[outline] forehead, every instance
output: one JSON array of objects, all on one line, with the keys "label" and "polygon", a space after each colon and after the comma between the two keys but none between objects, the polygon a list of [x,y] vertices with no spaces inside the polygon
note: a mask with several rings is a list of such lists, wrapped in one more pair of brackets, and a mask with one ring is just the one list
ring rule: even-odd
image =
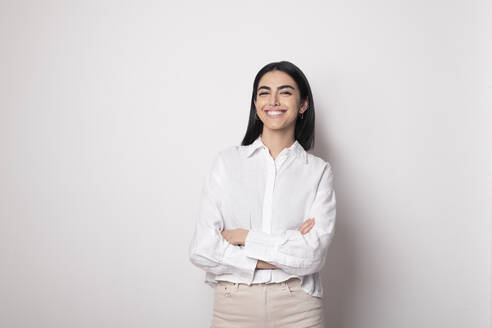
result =
[{"label": "forehead", "polygon": [[263,85],[271,86],[275,87],[279,85],[282,85],[287,84],[291,85],[295,88],[297,88],[297,85],[294,79],[288,74],[282,71],[274,70],[276,71],[271,71],[263,75],[259,82],[258,87],[260,87]]}]

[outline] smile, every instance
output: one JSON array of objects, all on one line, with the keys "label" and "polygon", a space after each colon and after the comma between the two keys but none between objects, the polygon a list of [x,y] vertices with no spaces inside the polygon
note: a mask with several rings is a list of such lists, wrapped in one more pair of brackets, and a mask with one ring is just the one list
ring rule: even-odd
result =
[{"label": "smile", "polygon": [[266,112],[268,117],[272,118],[276,118],[281,117],[285,114],[286,110],[268,110],[264,112]]}]

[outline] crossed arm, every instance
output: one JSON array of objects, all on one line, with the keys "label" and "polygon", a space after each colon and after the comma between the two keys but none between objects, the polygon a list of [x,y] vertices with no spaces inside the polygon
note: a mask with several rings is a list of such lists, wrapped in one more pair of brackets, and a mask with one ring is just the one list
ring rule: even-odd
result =
[{"label": "crossed arm", "polygon": [[[223,230],[221,233],[222,237],[228,242],[233,245],[244,245],[247,236],[250,230],[242,229],[232,229],[230,230]],[[303,235],[307,233],[311,230],[315,223],[315,218],[310,218],[304,222],[298,229]],[[256,269],[279,269],[279,268],[267,262],[260,260],[257,261]]]},{"label": "crossed arm", "polygon": [[[233,229],[229,230],[224,230],[223,214],[220,210],[221,196],[224,192],[221,183],[221,172],[225,169],[219,156],[214,163],[213,169],[207,177],[202,193],[199,217],[196,222],[196,226],[194,235],[189,246],[189,257],[192,263],[207,272],[217,275],[234,273],[249,281],[253,281],[255,269],[279,269],[291,275],[303,276],[320,271],[324,264],[327,250],[335,231],[336,203],[333,185],[333,174],[331,168],[328,164],[324,166],[314,199],[309,208],[309,217],[316,217],[316,227],[313,221],[307,220],[297,229],[291,229],[275,233],[268,233],[258,230]],[[235,245],[245,245],[240,247]]]}]

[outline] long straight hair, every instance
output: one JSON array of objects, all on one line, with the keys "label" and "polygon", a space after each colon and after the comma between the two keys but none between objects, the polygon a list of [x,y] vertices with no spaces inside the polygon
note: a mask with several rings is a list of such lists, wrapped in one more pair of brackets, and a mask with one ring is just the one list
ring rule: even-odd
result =
[{"label": "long straight hair", "polygon": [[286,61],[279,61],[270,63],[264,66],[257,74],[254,80],[248,126],[244,137],[242,141],[241,145],[248,145],[255,141],[261,134],[263,129],[263,121],[255,119],[256,109],[254,102],[257,96],[257,90],[260,79],[268,72],[278,70],[286,73],[295,80],[300,91],[300,97],[301,101],[307,98],[309,103],[309,107],[303,114],[303,119],[300,119],[298,114],[295,125],[295,132],[294,137],[303,147],[306,151],[310,149],[314,146],[315,109],[311,90],[308,80],[305,75],[297,66],[290,62]]}]

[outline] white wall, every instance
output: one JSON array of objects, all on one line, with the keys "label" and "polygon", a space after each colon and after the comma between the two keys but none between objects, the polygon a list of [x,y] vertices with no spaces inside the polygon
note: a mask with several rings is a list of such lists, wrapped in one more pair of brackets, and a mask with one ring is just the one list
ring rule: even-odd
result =
[{"label": "white wall", "polygon": [[312,84],[316,108],[316,146],[313,153],[329,161],[334,167],[338,205],[337,232],[323,273],[326,313],[331,328],[436,328],[490,328],[491,295],[490,245],[492,141],[491,88],[491,3],[486,1],[351,1],[242,1],[185,2],[155,1],[2,1],[0,5],[0,327],[209,327],[214,291],[203,283],[203,274],[188,261],[187,250],[198,211],[200,190],[214,154],[223,147],[241,143],[247,123],[253,78],[262,65],[278,60],[290,60],[303,70]]}]

